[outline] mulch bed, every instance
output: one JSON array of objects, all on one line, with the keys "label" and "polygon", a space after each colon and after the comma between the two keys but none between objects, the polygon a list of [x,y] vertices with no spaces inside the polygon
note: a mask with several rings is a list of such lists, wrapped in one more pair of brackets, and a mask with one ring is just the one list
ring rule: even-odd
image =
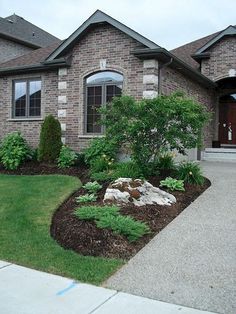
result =
[{"label": "mulch bed", "polygon": [[[124,215],[129,215],[138,220],[147,223],[152,233],[146,235],[134,242],[129,242],[125,236],[119,235],[114,233],[110,230],[106,229],[100,229],[96,227],[95,222],[80,220],[74,215],[74,210],[80,206],[75,201],[75,197],[87,193],[83,188],[79,189],[61,205],[53,215],[50,231],[51,235],[60,245],[66,249],[71,249],[83,255],[98,256],[112,258],[120,258],[126,260],[133,256],[178,215],[193,201],[210,186],[210,181],[206,178],[204,186],[200,186],[185,184],[185,192],[170,192],[177,198],[177,203],[170,206],[150,205],[139,207],[132,205],[128,205],[122,206],[120,212]],[[0,164],[0,173],[8,174],[27,175],[61,174],[75,176],[81,179],[83,184],[89,181],[88,169],[84,166],[74,167],[67,169],[60,170],[56,166],[39,163],[35,161],[31,161],[26,163],[15,171],[7,171]],[[103,197],[108,184],[104,182],[102,190],[99,191],[97,201],[92,203],[94,205],[103,205]],[[148,180],[155,186],[159,187],[159,181],[163,178],[153,177]]]}]

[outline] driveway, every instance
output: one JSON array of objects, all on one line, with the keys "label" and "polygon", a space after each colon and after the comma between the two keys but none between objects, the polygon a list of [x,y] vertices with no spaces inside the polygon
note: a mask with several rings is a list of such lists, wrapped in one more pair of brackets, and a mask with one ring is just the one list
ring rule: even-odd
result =
[{"label": "driveway", "polygon": [[202,162],[202,167],[206,176],[211,180],[212,186],[207,190],[175,219],[119,271],[107,281],[106,287],[141,296],[152,298],[157,300],[225,314],[236,314],[236,163]]}]

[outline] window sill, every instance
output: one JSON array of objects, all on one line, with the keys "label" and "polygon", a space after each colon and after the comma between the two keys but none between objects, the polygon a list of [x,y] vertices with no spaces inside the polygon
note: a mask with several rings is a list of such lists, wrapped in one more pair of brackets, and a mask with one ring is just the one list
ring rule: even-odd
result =
[{"label": "window sill", "polygon": [[43,118],[11,118],[6,121],[9,121],[19,122],[28,121],[43,121]]},{"label": "window sill", "polygon": [[90,139],[95,138],[100,138],[105,136],[103,134],[99,135],[101,134],[94,134],[88,135],[89,134],[85,135],[78,135],[78,138],[84,139],[82,138],[87,139],[85,138],[89,139],[92,138]]}]

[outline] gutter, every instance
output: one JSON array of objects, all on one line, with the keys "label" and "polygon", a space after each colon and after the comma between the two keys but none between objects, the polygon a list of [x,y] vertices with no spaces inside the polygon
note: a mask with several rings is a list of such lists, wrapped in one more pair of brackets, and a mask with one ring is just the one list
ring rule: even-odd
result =
[{"label": "gutter", "polygon": [[166,63],[167,62],[172,58],[171,67],[184,74],[208,88],[216,88],[217,84],[202,74],[180,59],[170,52],[163,48],[151,49],[147,48],[137,49],[133,51],[133,54],[137,57],[141,59],[148,59],[155,58],[159,61]]},{"label": "gutter", "polygon": [[49,70],[55,69],[59,67],[68,67],[70,66],[70,62],[68,60],[62,59],[56,59],[58,60],[54,60],[51,62],[44,62],[37,64],[21,66],[11,67],[4,68],[0,68],[0,76],[2,76],[10,74],[18,74],[28,72],[35,72]]},{"label": "gutter", "polygon": [[172,56],[170,59],[171,60],[167,62],[158,66],[158,78],[159,76],[158,83],[158,95],[161,95],[161,78],[162,78],[161,76],[162,72],[161,74],[162,70],[161,72],[162,69],[167,67],[172,64],[173,60]]}]

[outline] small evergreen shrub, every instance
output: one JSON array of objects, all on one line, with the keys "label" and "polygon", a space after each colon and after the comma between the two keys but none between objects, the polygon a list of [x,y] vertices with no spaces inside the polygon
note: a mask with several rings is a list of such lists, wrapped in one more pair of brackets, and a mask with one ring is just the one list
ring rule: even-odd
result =
[{"label": "small evergreen shrub", "polygon": [[77,154],[71,149],[68,146],[64,145],[61,148],[60,153],[58,159],[57,158],[58,163],[57,163],[59,168],[68,168],[74,165],[77,159]]},{"label": "small evergreen shrub", "polygon": [[96,194],[102,187],[102,185],[101,185],[96,181],[92,182],[89,182],[84,185],[83,184],[83,188],[87,190],[90,193]]},{"label": "small evergreen shrub", "polygon": [[182,180],[187,183],[201,185],[203,185],[205,180],[202,174],[200,167],[197,163],[191,162],[181,162],[177,169],[177,173],[176,175],[178,179]]},{"label": "small evergreen shrub", "polygon": [[32,152],[29,147],[26,141],[19,132],[13,132],[6,135],[6,136],[3,140],[0,145],[0,160],[6,169],[10,170],[14,170],[18,168],[24,161],[30,158],[31,158],[31,154]]},{"label": "small evergreen shrub", "polygon": [[59,156],[62,145],[61,138],[61,127],[59,121],[51,115],[50,115],[45,118],[43,123],[41,127],[40,137],[40,141],[38,151],[38,157],[39,161],[47,162],[52,163],[56,162]]},{"label": "small evergreen shrub", "polygon": [[76,209],[75,214],[79,219],[90,220],[95,220],[96,224],[98,228],[106,229],[110,229],[116,233],[121,234],[127,237],[130,242],[135,241],[144,235],[150,232],[149,227],[145,223],[137,221],[129,216],[124,216],[119,213],[119,207],[112,205],[114,206],[106,206],[102,207],[96,206],[84,206]]},{"label": "small evergreen shrub", "polygon": [[179,180],[169,177],[168,177],[164,180],[160,181],[160,187],[167,187],[169,190],[174,191],[174,190],[181,191],[185,191],[184,185],[184,181],[183,180]]}]

